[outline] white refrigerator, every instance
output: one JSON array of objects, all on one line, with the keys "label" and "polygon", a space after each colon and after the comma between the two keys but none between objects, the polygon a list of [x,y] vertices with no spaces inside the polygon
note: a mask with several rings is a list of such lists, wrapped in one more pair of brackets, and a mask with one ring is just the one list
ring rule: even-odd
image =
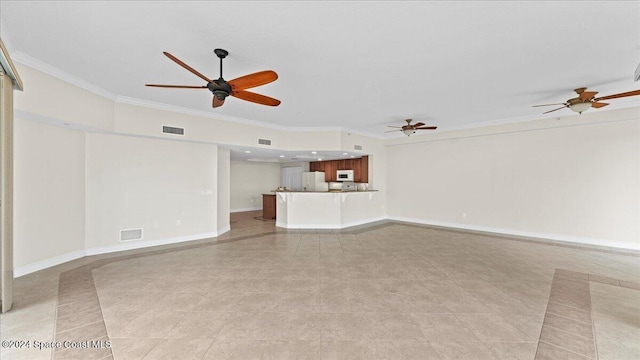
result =
[{"label": "white refrigerator", "polygon": [[321,191],[328,191],[328,184],[325,180],[325,172],[303,172],[302,177],[302,191],[312,191],[316,192]]}]

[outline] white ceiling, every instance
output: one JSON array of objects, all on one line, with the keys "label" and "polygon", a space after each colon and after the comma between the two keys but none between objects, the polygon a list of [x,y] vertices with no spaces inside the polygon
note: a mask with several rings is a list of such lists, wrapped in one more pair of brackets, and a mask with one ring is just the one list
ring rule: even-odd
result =
[{"label": "white ceiling", "polygon": [[[573,88],[585,86],[604,95],[638,89],[640,83],[633,83],[633,73],[640,61],[640,1],[562,2],[558,1],[540,2],[318,1],[247,2],[129,1],[2,1],[0,5],[3,40],[16,60],[36,59],[117,96],[171,105],[216,114],[227,119],[251,120],[278,126],[337,128],[379,136],[404,136],[399,133],[386,135],[387,125],[402,125],[406,117],[439,127],[437,132],[501,121],[530,120],[549,108],[531,108],[533,104],[563,102],[573,96]],[[231,53],[224,63],[225,80],[270,68],[280,75],[276,82],[251,90],[282,100],[281,106],[274,108],[229,98],[222,108],[211,109],[211,93],[205,90],[160,89],[145,87],[145,83],[204,85],[202,81],[161,54],[166,50],[209,77],[218,77],[218,61],[212,50],[222,47]],[[597,111],[640,104],[640,97],[611,100],[612,106]],[[568,108],[551,114],[557,116],[572,114]]]}]

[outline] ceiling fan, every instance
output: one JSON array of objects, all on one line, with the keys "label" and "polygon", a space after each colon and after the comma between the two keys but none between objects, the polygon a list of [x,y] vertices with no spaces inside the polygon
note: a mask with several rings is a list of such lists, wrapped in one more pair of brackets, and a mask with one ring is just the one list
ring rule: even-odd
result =
[{"label": "ceiling fan", "polygon": [[595,96],[599,92],[591,91],[585,91],[587,87],[584,87],[573,90],[579,95],[576,97],[568,100],[564,103],[537,105],[532,106],[534,107],[549,106],[558,105],[562,105],[561,107],[548,111],[544,112],[544,114],[559,110],[564,108],[568,108],[575,112],[581,113],[592,107],[595,108],[600,108],[609,105],[608,103],[599,102],[598,101],[631,96],[640,95],[640,90],[636,90],[627,92],[610,95],[596,98]]},{"label": "ceiling fan", "polygon": [[228,81],[224,80],[222,76],[222,61],[229,53],[223,49],[215,49],[214,52],[220,60],[220,76],[216,81],[208,78],[171,54],[167,52],[163,52],[167,57],[189,71],[207,82],[205,86],[162,85],[156,84],[144,84],[150,87],[175,88],[188,89],[207,89],[213,93],[212,108],[223,106],[226,97],[230,95],[241,99],[259,104],[271,106],[278,106],[281,102],[276,99],[263,95],[247,91],[247,89],[263,85],[275,81],[278,77],[277,73],[271,70],[262,71],[250,74]]},{"label": "ceiling fan", "polygon": [[387,127],[397,128],[397,130],[386,131],[386,133],[398,131],[400,131],[406,135],[409,136],[413,134],[418,130],[433,130],[437,129],[437,126],[424,126],[425,124],[421,122],[419,122],[415,124],[411,124],[412,119],[406,119],[407,125],[401,126],[389,126]]}]

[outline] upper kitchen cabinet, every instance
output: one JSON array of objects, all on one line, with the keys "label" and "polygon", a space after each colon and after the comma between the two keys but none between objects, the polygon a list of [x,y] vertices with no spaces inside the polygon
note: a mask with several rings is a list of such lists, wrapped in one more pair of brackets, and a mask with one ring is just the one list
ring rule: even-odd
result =
[{"label": "upper kitchen cabinet", "polygon": [[325,172],[325,181],[329,182],[333,182],[337,181],[337,170],[354,170],[354,182],[368,183],[368,156],[363,156],[362,158],[341,160],[321,161],[310,162],[310,166],[309,167],[311,172],[318,171]]},{"label": "upper kitchen cabinet", "polygon": [[335,160],[337,161],[324,161],[325,169],[325,178],[327,182],[333,182],[337,181],[337,172],[339,165],[340,160]]},{"label": "upper kitchen cabinet", "polygon": [[368,183],[369,173],[369,166],[368,156],[363,156],[362,158],[354,160],[354,181],[362,183]]},{"label": "upper kitchen cabinet", "polygon": [[358,163],[360,159],[344,159],[346,160],[341,160],[342,162],[342,169],[340,170],[354,170],[355,173],[357,161]]}]

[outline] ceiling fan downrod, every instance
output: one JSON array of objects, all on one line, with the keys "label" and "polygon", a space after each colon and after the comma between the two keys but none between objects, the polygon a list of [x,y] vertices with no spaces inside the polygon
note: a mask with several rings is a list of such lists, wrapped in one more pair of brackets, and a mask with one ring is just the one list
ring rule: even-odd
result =
[{"label": "ceiling fan downrod", "polygon": [[227,51],[223,49],[215,49],[214,52],[220,60],[220,75],[219,80],[223,80],[223,59],[229,54],[228,51]]}]

